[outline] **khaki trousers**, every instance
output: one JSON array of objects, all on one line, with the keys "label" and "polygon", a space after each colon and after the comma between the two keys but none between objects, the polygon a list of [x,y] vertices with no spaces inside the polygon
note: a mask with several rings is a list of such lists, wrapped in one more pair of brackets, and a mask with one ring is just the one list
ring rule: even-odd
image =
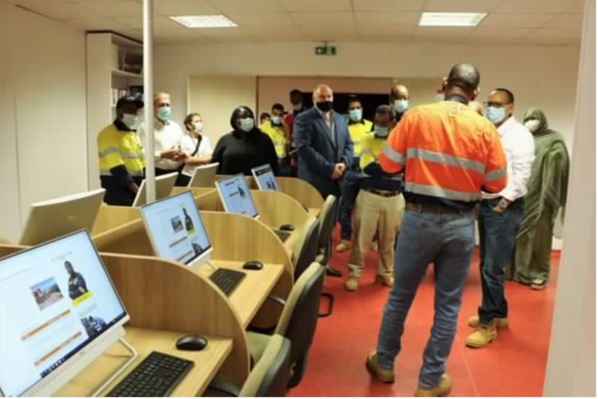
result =
[{"label": "khaki trousers", "polygon": [[378,272],[379,276],[389,277],[393,276],[396,237],[400,230],[405,206],[405,202],[402,195],[391,197],[385,197],[360,189],[354,212],[354,229],[352,239],[352,252],[349,263],[349,273],[351,279],[360,280],[365,266],[365,257],[377,231],[379,244]]}]

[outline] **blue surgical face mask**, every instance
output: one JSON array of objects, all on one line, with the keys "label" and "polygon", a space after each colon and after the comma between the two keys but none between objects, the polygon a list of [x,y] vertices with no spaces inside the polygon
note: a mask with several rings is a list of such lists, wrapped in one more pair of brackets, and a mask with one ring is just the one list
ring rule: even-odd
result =
[{"label": "blue surgical face mask", "polygon": [[363,110],[361,109],[351,109],[353,110],[349,110],[349,117],[351,121],[356,122],[361,121],[362,119],[363,114]]},{"label": "blue surgical face mask", "polygon": [[376,126],[374,128],[375,135],[379,137],[384,138],[388,137],[389,133],[389,131],[388,127],[384,127]]},{"label": "blue surgical face mask", "polygon": [[241,118],[243,119],[239,119],[238,124],[239,128],[245,132],[249,132],[254,129],[255,123],[253,118]]},{"label": "blue surgical face mask", "polygon": [[157,109],[157,115],[159,119],[164,120],[164,121],[169,119],[171,115],[171,111],[170,107],[168,107],[164,106]]},{"label": "blue surgical face mask", "polygon": [[397,113],[401,114],[405,112],[408,109],[409,105],[409,101],[407,100],[395,100],[394,103],[394,108]]},{"label": "blue surgical face mask", "polygon": [[277,126],[281,125],[283,120],[284,119],[280,116],[273,116],[271,119],[272,123]]},{"label": "blue surgical face mask", "polygon": [[492,123],[496,124],[502,121],[506,118],[506,109],[504,108],[489,107],[487,108],[486,109],[486,116]]}]

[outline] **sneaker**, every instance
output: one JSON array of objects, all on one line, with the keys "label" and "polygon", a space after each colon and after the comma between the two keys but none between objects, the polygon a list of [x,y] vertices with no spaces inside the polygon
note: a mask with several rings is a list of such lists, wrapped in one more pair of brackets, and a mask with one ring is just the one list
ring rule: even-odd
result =
[{"label": "sneaker", "polygon": [[546,288],[546,281],[545,281],[541,279],[536,279],[532,281],[531,288],[534,290],[542,290]]},{"label": "sneaker", "polygon": [[384,286],[390,287],[392,288],[394,284],[394,277],[392,276],[383,276],[377,275],[375,281],[375,282],[380,284]]},{"label": "sneaker", "polygon": [[343,239],[337,246],[336,248],[336,252],[343,252],[348,251],[351,247],[351,242],[352,241]]},{"label": "sneaker", "polygon": [[444,397],[449,395],[453,387],[453,383],[451,379],[445,372],[441,377],[440,381],[438,386],[431,388],[418,387],[414,397]]},{"label": "sneaker", "polygon": [[[473,328],[477,328],[480,324],[479,316],[473,316],[468,319],[468,326],[472,327]],[[497,328],[506,328],[509,326],[509,322],[507,317],[503,318],[496,318],[497,326]]]},{"label": "sneaker", "polygon": [[345,290],[353,292],[357,291],[359,283],[359,281],[355,279],[349,279],[349,280],[345,282],[344,286]]},{"label": "sneaker", "polygon": [[489,326],[482,325],[478,326],[476,332],[470,335],[466,340],[466,346],[473,348],[483,348],[491,344],[490,343],[498,338],[498,335],[496,326],[497,322],[494,319]]},{"label": "sneaker", "polygon": [[378,362],[377,355],[374,350],[367,358],[366,363],[366,367],[369,372],[380,381],[386,383],[394,383],[395,379],[394,371],[391,371],[383,369]]}]

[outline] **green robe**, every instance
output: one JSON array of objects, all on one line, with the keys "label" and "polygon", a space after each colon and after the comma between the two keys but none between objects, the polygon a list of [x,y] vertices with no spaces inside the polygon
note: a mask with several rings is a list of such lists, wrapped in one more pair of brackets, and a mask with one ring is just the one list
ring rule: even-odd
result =
[{"label": "green robe", "polygon": [[548,281],[550,276],[553,228],[559,209],[563,207],[563,215],[566,202],[569,168],[569,159],[567,149],[562,135],[548,128],[545,116],[538,110],[530,109],[527,114],[533,111],[542,124],[534,134],[536,150],[535,159],[528,185],[528,193],[525,198],[525,208],[524,219],[517,237],[514,269],[510,270],[507,277],[525,284],[531,284],[535,280]]}]

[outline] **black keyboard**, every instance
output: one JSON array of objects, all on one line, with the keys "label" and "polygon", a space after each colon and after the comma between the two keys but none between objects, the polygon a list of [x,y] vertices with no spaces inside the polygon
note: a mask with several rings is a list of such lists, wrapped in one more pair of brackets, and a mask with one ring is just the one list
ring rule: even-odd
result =
[{"label": "black keyboard", "polygon": [[195,362],[153,351],[106,396],[113,397],[166,397],[174,390],[193,366]]},{"label": "black keyboard", "polygon": [[288,239],[292,234],[292,232],[279,230],[273,230],[278,237],[280,238],[283,243],[287,241]]},{"label": "black keyboard", "polygon": [[219,268],[208,278],[218,286],[226,296],[230,296],[234,291],[242,280],[246,277],[246,273],[240,271],[223,268]]}]

